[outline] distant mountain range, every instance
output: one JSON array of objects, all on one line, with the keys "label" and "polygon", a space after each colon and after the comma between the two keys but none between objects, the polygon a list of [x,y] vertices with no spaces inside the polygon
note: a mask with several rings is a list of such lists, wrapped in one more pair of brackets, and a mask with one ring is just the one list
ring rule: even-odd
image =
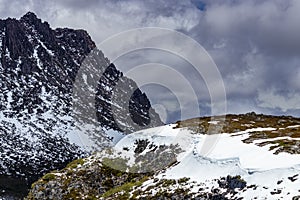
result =
[{"label": "distant mountain range", "polygon": [[[105,130],[113,130],[122,134],[126,134],[148,126],[162,125],[160,118],[152,108],[146,94],[142,93],[134,81],[124,76],[103,54],[96,46],[87,32],[83,30],[76,30],[65,28],[52,29],[48,23],[41,20],[33,13],[29,12],[19,19],[8,18],[0,21],[0,151],[0,180],[3,176],[22,177],[27,180],[34,180],[47,171],[60,168],[72,160],[87,155],[96,149],[101,149],[102,145],[105,146],[105,142],[109,142],[110,136],[105,134]],[[98,120],[90,124],[73,117],[73,104],[76,100],[73,94],[73,87],[78,71],[87,56],[94,58],[94,63],[89,67],[99,68],[102,73],[95,92],[93,108]],[[128,107],[130,116],[126,114],[124,106],[118,104],[125,95],[130,95],[130,102],[121,102]],[[114,91],[119,98],[117,103],[112,98],[113,88],[121,82],[124,87]],[[130,118],[139,126],[133,127],[127,123]],[[88,82],[83,82],[82,87],[88,86]],[[75,113],[82,116],[86,113]],[[114,120],[117,114],[119,121]]]}]

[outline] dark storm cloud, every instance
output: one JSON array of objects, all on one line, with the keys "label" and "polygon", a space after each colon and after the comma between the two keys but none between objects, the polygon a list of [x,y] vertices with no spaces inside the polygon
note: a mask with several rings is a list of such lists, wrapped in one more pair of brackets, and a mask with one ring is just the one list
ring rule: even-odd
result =
[{"label": "dark storm cloud", "polygon": [[299,94],[300,44],[300,27],[297,22],[300,16],[299,13],[300,5],[300,1],[213,1],[208,4],[205,19],[193,29],[194,36],[202,43],[215,59],[224,78],[229,102],[246,102],[252,98],[252,103],[245,103],[245,107],[253,103],[257,110],[268,108],[270,113],[277,113],[278,109],[285,112],[300,108]]},{"label": "dark storm cloud", "polygon": [[[296,115],[300,109],[300,37],[299,13],[300,7],[300,0],[226,0],[203,0],[181,1],[154,0],[146,1],[133,0],[123,1],[95,0],[85,1],[81,0],[49,1],[30,0],[0,1],[0,14],[1,18],[12,17],[18,17],[30,10],[36,12],[43,20],[47,20],[54,27],[63,27],[82,28],[87,30],[98,44],[111,35],[133,28],[155,26],[178,30],[192,37],[205,47],[216,63],[223,77],[227,94],[228,112],[242,112],[253,111],[275,114],[291,114]],[[166,63],[179,69],[189,71],[191,67],[177,59],[159,53],[141,53],[136,56],[123,58],[122,63],[138,63],[143,60],[150,62]],[[202,84],[195,89],[199,95],[202,107],[209,106],[209,95],[206,88]],[[149,97],[155,102],[159,102],[160,96]],[[166,95],[161,95],[162,102],[166,102]],[[191,82],[197,82],[197,78],[189,78]]]}]

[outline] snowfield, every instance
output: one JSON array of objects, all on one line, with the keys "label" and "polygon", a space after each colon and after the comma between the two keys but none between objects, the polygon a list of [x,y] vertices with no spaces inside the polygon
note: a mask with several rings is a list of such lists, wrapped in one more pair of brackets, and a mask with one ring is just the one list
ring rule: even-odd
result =
[{"label": "snowfield", "polygon": [[[273,127],[249,129],[232,134],[222,133],[214,135],[195,134],[186,128],[175,128],[176,124],[172,124],[140,131],[133,133],[122,138],[113,148],[123,157],[129,159],[129,164],[135,164],[135,153],[134,151],[137,147],[136,140],[146,140],[151,144],[156,146],[165,145],[178,144],[183,151],[176,156],[179,163],[159,172],[156,177],[160,179],[179,179],[187,176],[191,181],[196,181],[198,185],[205,184],[207,191],[217,187],[217,183],[216,179],[229,175],[233,176],[240,175],[242,179],[246,181],[248,185],[256,185],[250,188],[242,190],[237,190],[235,197],[243,197],[246,199],[290,199],[295,196],[300,195],[300,154],[291,154],[283,152],[277,155],[272,151],[269,150],[269,145],[260,147],[254,143],[261,142],[259,138],[252,143],[248,144],[241,141],[249,137],[250,132],[268,131],[275,130]],[[213,144],[206,155],[201,153],[206,142]],[[154,150],[148,146],[141,154],[145,154]],[[199,187],[193,185],[192,191],[197,192]],[[151,185],[151,181],[144,183],[144,187]],[[261,139],[263,142],[267,139]]]}]

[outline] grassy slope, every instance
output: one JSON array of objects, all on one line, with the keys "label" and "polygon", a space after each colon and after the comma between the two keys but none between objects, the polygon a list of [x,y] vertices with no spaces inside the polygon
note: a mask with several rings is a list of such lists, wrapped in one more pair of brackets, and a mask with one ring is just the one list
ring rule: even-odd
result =
[{"label": "grassy slope", "polygon": [[[228,133],[232,134],[237,133],[241,131],[245,131],[249,129],[260,128],[273,128],[276,130],[264,131],[253,131],[249,133],[249,137],[242,142],[248,143],[252,143],[254,141],[258,141],[261,139],[273,139],[275,140],[259,143],[256,145],[262,146],[270,144],[271,145],[270,150],[276,149],[275,154],[277,154],[281,152],[285,152],[293,154],[300,154],[300,118],[296,118],[289,116],[276,116],[266,115],[251,113],[246,113],[248,114],[234,115],[219,116],[213,117],[205,117],[190,119],[182,121],[177,122],[177,128],[181,128],[185,127],[192,130],[195,133],[203,133],[207,134],[222,133]],[[211,121],[219,121],[215,124],[209,122]],[[275,139],[279,137],[285,137],[281,139]]]}]

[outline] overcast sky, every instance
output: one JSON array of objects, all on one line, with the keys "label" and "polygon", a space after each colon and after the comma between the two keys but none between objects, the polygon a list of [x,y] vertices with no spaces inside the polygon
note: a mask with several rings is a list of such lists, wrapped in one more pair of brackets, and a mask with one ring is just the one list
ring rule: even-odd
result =
[{"label": "overcast sky", "polygon": [[[33,11],[43,20],[48,21],[53,28],[60,27],[67,27],[87,30],[97,44],[113,35],[133,28],[150,27],[161,27],[179,31],[194,39],[205,48],[216,64],[222,76],[225,85],[228,113],[242,113],[252,111],[269,114],[300,116],[300,0],[202,0],[178,0],[174,1],[164,0],[150,0],[146,1],[130,0],[125,1],[117,0],[55,0],[51,1],[37,0],[0,0],[0,18],[14,17],[19,18],[28,11]],[[204,81],[199,77],[192,77],[191,68],[187,62],[169,53],[151,50],[144,50],[139,52],[134,52],[115,61],[119,68],[125,70],[134,65],[144,64],[153,62],[163,64],[177,69],[189,80],[198,80],[199,84],[193,87],[199,98],[200,115],[209,114],[209,94]],[[144,86],[153,105],[158,103],[157,107],[164,118],[169,114],[166,121],[173,121],[179,119],[180,108],[189,110],[189,104],[185,101],[182,106],[174,101],[177,92],[166,88],[155,86]],[[167,78],[171,78],[165,74],[162,75]]]}]

